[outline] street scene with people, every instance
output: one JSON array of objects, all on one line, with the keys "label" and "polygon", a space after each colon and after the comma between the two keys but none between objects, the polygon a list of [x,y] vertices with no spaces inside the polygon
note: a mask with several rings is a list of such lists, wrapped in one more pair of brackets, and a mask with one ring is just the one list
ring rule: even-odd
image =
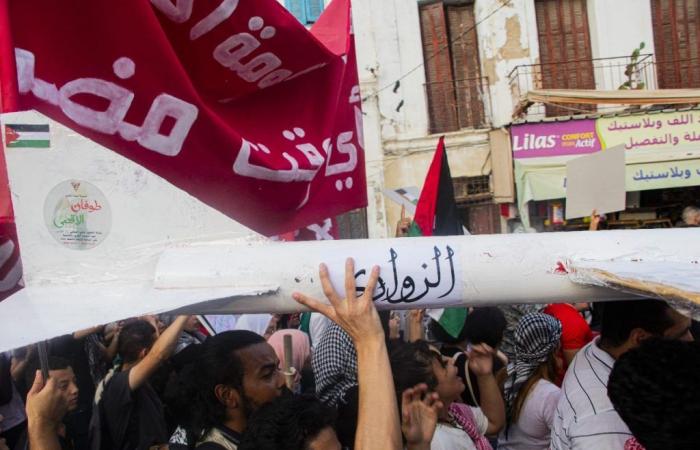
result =
[{"label": "street scene with people", "polygon": [[166,0],[106,1],[0,0],[0,450],[700,450],[700,0]]}]

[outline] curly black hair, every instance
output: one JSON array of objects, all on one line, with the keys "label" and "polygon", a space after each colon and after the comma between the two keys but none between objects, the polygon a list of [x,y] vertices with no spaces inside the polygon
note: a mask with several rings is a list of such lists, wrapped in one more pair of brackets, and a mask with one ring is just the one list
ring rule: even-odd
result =
[{"label": "curly black hair", "polygon": [[195,347],[199,352],[196,358],[183,368],[177,376],[168,383],[165,394],[167,406],[180,425],[185,428],[191,441],[195,441],[210,428],[220,424],[225,420],[226,412],[225,407],[215,396],[215,387],[221,384],[230,386],[243,393],[243,383],[244,371],[243,364],[237,353],[250,346],[265,342],[264,337],[249,331],[237,330],[220,333],[206,340],[204,344]]},{"label": "curly black hair", "polygon": [[700,376],[700,346],[696,343],[652,338],[644,341],[638,348],[630,350],[621,356],[615,364],[608,381],[608,395],[618,413],[640,443],[648,450],[684,450],[697,449],[700,445],[700,388],[697,381]]},{"label": "curly black hair", "polygon": [[311,442],[323,430],[327,428],[333,428],[335,424],[335,410],[325,405],[313,395],[289,395],[283,396],[260,408],[250,419],[238,450],[307,450]]}]

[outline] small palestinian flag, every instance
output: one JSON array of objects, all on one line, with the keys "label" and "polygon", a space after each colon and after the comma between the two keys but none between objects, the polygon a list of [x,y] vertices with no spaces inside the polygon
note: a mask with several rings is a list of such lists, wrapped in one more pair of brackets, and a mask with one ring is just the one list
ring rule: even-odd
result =
[{"label": "small palestinian flag", "polygon": [[[409,236],[437,236],[464,235],[463,228],[457,209],[452,181],[443,136],[439,140],[435,154],[430,166],[417,204],[414,219],[409,230]],[[467,310],[462,308],[429,309],[427,313],[433,320],[437,321],[447,333],[456,338],[462,331],[467,314]]]},{"label": "small palestinian flag", "polygon": [[26,124],[5,124],[5,143],[7,148],[50,148],[50,143],[49,124],[40,125]]}]

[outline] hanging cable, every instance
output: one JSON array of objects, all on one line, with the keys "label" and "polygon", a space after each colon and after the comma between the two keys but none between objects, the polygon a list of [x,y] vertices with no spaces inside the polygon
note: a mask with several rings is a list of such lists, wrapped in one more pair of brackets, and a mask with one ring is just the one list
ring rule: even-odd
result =
[{"label": "hanging cable", "polygon": [[404,79],[420,68],[424,66],[426,62],[432,60],[439,54],[466,35],[506,6],[510,6],[510,0],[506,0],[500,4],[501,5],[472,26],[461,33],[437,50],[437,51],[425,58],[423,62],[417,65],[395,80],[379,89],[375,92],[362,98],[362,102],[374,97],[378,97],[379,94],[387,89],[395,87]]}]

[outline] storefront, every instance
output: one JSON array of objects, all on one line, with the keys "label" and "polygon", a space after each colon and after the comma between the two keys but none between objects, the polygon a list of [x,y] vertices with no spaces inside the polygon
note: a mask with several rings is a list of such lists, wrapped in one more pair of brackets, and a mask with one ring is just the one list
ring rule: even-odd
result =
[{"label": "storefront", "polygon": [[567,224],[564,220],[566,189],[566,162],[571,159],[621,145],[626,148],[626,172],[627,210],[611,216],[610,226],[614,228],[630,228],[670,226],[675,224],[684,206],[700,203],[700,108],[673,111],[621,114],[536,122],[514,124],[511,128],[511,139],[519,214],[525,228],[541,231],[557,229],[581,229],[586,227],[581,221]]}]

